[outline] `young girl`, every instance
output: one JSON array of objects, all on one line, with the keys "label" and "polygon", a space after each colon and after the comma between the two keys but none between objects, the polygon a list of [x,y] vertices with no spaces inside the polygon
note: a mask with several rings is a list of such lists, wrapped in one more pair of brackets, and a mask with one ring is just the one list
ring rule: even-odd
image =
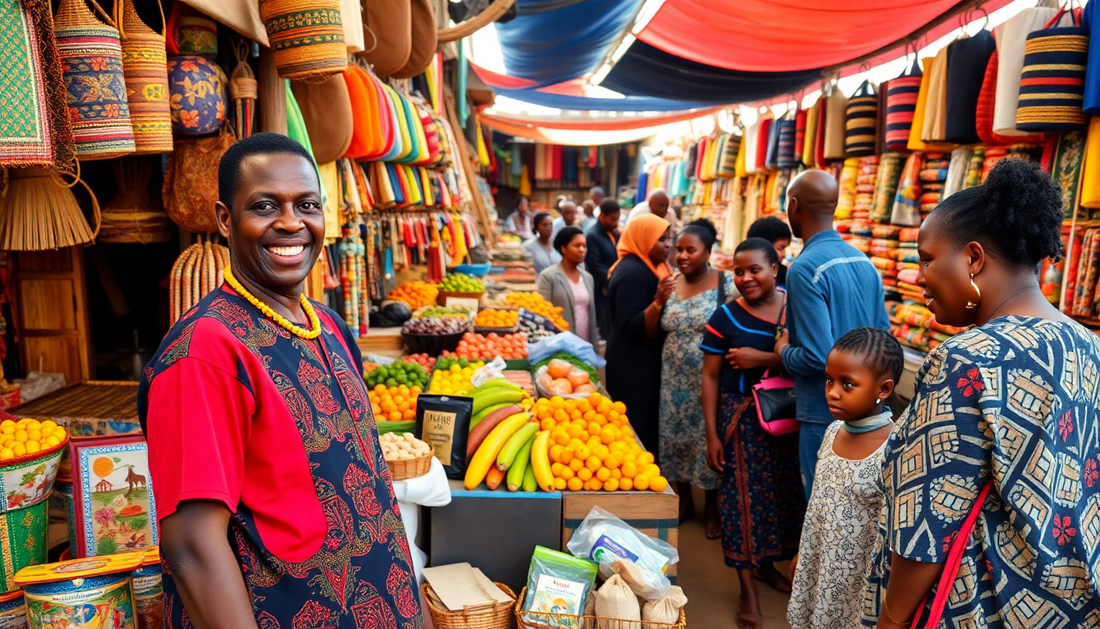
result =
[{"label": "young girl", "polygon": [[884,463],[885,445],[893,425],[891,411],[885,404],[904,368],[904,355],[899,342],[887,331],[863,327],[840,337],[828,356],[826,367],[826,397],[832,416],[838,420],[829,426],[819,452],[814,485],[803,528],[799,552],[792,565],[792,593],[787,616],[792,628],[845,629],[860,626],[864,610],[864,595],[872,562],[882,544],[879,523],[885,502],[880,480]]}]

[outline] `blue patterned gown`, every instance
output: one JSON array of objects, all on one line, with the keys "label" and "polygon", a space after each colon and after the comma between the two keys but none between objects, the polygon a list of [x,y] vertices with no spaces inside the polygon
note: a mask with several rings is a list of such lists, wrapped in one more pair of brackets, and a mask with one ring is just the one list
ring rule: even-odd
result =
[{"label": "blue patterned gown", "polygon": [[970,511],[981,487],[989,477],[995,481],[968,542],[940,627],[1027,627],[1060,629],[1100,627],[1100,368],[1100,343],[1093,333],[1076,324],[1032,318],[1002,317],[951,339],[930,353],[918,377],[916,395],[889,438],[883,480],[887,501],[886,544],[873,572],[867,598],[865,625],[873,626],[888,577],[886,562],[891,550],[918,562],[943,562],[952,538]]}]

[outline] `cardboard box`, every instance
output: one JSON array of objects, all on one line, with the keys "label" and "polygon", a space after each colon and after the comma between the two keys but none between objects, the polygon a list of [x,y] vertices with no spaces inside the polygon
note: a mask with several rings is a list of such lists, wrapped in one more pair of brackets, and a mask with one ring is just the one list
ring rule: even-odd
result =
[{"label": "cardboard box", "polygon": [[[627,522],[631,526],[652,537],[667,542],[678,550],[679,498],[670,487],[659,493],[649,491],[611,492],[562,492],[563,515],[561,551],[568,552],[566,544],[594,506],[598,506]],[[668,576],[675,584],[676,564],[669,568]]]}]

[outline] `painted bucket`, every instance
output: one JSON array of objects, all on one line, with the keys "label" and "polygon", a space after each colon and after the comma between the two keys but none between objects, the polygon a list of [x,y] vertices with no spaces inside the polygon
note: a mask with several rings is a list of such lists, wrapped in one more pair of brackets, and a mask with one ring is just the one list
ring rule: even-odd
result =
[{"label": "painted bucket", "polygon": [[163,629],[165,621],[162,582],[163,572],[158,547],[146,549],[142,566],[133,572],[133,591],[138,629]]},{"label": "painted bucket", "polygon": [[24,589],[29,629],[45,629],[64,626],[70,629],[137,629],[132,588],[132,572],[142,564],[145,555],[141,552],[74,560],[25,568],[16,575],[16,582]]},{"label": "painted bucket", "polygon": [[0,464],[0,556],[4,557],[0,564],[0,592],[9,592],[17,589],[12,578],[21,568],[43,563],[47,560],[48,544],[48,499],[58,472],[63,452],[68,448],[68,440],[47,450],[19,458],[7,460]]},{"label": "painted bucket", "polygon": [[0,595],[0,629],[27,629],[27,617],[23,591],[16,591]]}]

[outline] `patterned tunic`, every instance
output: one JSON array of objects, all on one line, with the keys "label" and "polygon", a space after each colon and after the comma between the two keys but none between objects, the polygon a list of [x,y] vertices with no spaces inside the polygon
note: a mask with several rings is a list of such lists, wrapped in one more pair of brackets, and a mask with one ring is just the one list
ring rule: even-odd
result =
[{"label": "patterned tunic", "polygon": [[[668,333],[663,350],[662,363],[660,406],[660,462],[665,475],[671,482],[684,481],[707,490],[718,489],[721,477],[706,464],[706,440],[700,392],[700,382],[703,366],[703,352],[699,346],[709,319],[719,305],[717,301],[718,289],[710,289],[683,301],[674,293],[664,308],[660,322],[662,329]],[[719,273],[719,281],[724,281],[727,299],[737,294],[732,273]]]},{"label": "patterned tunic", "polygon": [[[301,340],[270,320],[226,286],[208,295],[173,327],[145,372],[139,395],[139,412],[149,443],[151,472],[157,484],[157,507],[161,520],[173,514],[182,500],[205,499],[221,501],[233,512],[228,533],[229,545],[236,551],[259,629],[419,629],[422,620],[408,546],[361,374],[361,356],[345,324],[328,309],[314,303],[324,331],[316,341]],[[192,626],[166,563],[164,579],[166,625],[174,629]]]},{"label": "patterned tunic", "polygon": [[887,540],[868,590],[868,616],[877,616],[880,596],[888,580],[885,555],[891,550],[918,562],[944,562],[951,539],[967,516],[983,483],[991,477],[995,485],[982,506],[945,610],[941,627],[1040,627],[1054,629],[1100,626],[1100,580],[1097,576],[1100,546],[1100,343],[1094,334],[1077,324],[1032,318],[1002,317],[949,340],[931,353],[920,373],[915,397],[890,437],[883,479],[887,501]]},{"label": "patterned tunic", "polygon": [[844,422],[837,421],[828,427],[819,451],[813,491],[803,526],[798,562],[788,612],[788,620],[793,628],[848,629],[859,624],[863,614],[865,586],[874,557],[881,547],[880,518],[884,509],[884,497],[880,481],[886,442],[869,456],[860,460],[844,459],[834,452],[833,443]]}]

